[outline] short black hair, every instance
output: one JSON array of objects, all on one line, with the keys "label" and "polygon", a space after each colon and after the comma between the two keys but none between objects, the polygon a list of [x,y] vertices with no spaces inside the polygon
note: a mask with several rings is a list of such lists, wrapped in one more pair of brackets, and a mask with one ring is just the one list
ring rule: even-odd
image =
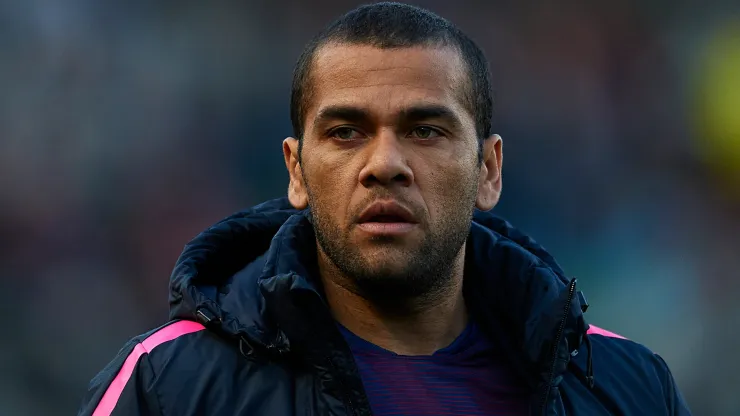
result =
[{"label": "short black hair", "polygon": [[474,118],[479,142],[479,154],[482,149],[482,142],[491,135],[493,108],[491,77],[487,59],[475,42],[449,21],[427,10],[415,6],[392,2],[382,2],[358,7],[337,19],[316,36],[304,49],[297,62],[294,70],[291,94],[290,112],[294,136],[302,142],[307,104],[310,97],[310,73],[316,52],[323,46],[331,43],[367,45],[385,49],[421,46],[449,46],[458,50],[467,69],[469,81],[463,97],[466,105]]}]

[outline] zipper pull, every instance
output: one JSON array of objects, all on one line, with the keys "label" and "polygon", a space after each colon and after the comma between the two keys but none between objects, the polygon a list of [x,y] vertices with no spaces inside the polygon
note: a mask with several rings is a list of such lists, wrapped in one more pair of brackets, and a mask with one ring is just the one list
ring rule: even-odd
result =
[{"label": "zipper pull", "polygon": [[204,307],[196,309],[196,320],[204,326],[207,327],[213,322],[218,321],[218,319],[211,311]]},{"label": "zipper pull", "polygon": [[581,306],[581,312],[584,313],[586,312],[589,306],[589,305],[584,293],[581,291],[577,291],[577,295],[579,302]]}]

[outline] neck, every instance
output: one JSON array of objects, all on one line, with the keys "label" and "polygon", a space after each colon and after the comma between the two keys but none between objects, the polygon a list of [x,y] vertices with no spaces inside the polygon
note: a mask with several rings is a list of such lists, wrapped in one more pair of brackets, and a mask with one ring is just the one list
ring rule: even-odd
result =
[{"label": "neck", "polygon": [[380,347],[400,355],[430,355],[440,349],[450,345],[465,328],[468,318],[462,292],[465,249],[464,246],[455,262],[448,284],[433,294],[409,300],[400,308],[396,307],[391,311],[361,296],[350,283],[351,279],[341,275],[329,260],[319,261],[321,277],[328,303],[336,320],[356,335]]}]

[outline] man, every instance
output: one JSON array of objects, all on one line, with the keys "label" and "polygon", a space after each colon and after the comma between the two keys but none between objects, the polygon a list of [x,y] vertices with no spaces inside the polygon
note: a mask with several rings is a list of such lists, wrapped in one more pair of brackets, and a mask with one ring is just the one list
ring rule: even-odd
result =
[{"label": "man", "polygon": [[492,97],[488,65],[479,48],[453,24],[427,11],[402,4],[382,3],[357,8],[328,27],[304,50],[294,73],[291,107],[295,136],[282,142],[290,180],[287,199],[271,201],[223,220],[188,243],[172,275],[170,301],[172,322],[132,340],[92,383],[80,415],[117,415],[420,415],[577,414],[684,415],[689,413],[664,361],[643,346],[587,324],[584,319],[585,299],[548,253],[531,239],[490,213],[501,193],[502,139],[491,132]]}]

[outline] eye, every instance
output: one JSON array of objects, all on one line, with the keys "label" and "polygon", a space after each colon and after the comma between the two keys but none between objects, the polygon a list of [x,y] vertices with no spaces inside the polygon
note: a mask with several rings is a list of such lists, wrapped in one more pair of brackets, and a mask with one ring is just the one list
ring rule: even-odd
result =
[{"label": "eye", "polygon": [[431,127],[425,126],[420,126],[412,129],[411,135],[416,138],[425,139],[430,139],[443,136],[440,131]]},{"label": "eye", "polygon": [[352,128],[348,127],[340,127],[335,129],[334,129],[329,132],[329,136],[341,140],[352,140],[360,138],[360,133],[356,130]]}]

